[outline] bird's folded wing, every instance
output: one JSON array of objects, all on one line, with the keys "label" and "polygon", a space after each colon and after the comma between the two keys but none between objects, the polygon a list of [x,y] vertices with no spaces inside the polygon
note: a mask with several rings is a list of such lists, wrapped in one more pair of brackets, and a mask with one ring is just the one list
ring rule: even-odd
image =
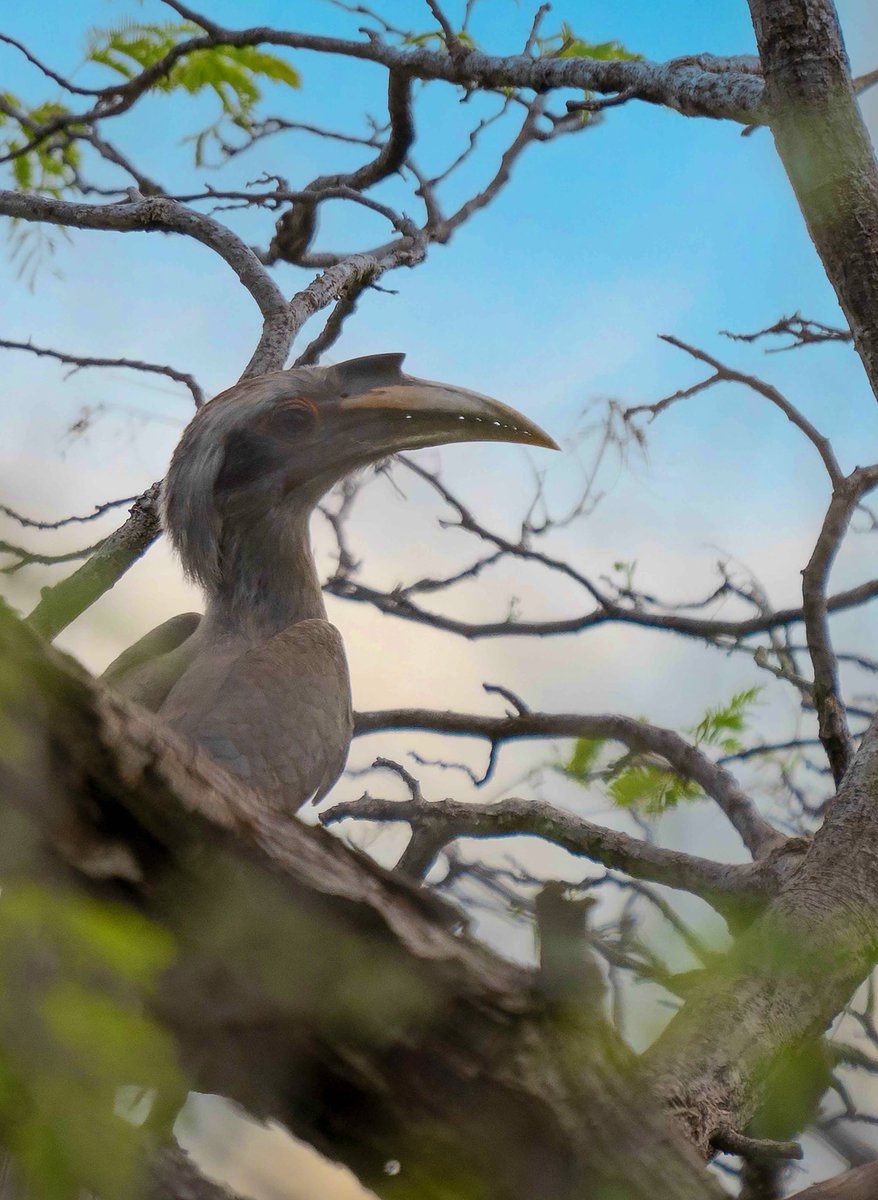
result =
[{"label": "bird's folded wing", "polygon": [[318,800],[329,790],[344,768],[352,732],[350,685],[342,640],[336,628],[322,619],[297,622],[256,647],[237,655],[205,647],[172,691],[159,713],[171,726],[199,744],[227,768],[264,794],[273,805],[293,812],[310,799]]},{"label": "bird's folded wing", "polygon": [[191,662],[191,655],[182,650],[185,644],[198,627],[201,617],[199,613],[182,613],[158,626],[120,654],[103,673],[102,679],[120,692],[150,709],[156,710]]}]

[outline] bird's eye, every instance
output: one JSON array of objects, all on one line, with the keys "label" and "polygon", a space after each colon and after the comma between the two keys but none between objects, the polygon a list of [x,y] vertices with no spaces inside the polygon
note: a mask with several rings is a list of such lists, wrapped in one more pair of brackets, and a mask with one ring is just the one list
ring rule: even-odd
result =
[{"label": "bird's eye", "polygon": [[318,418],[318,409],[312,401],[303,397],[294,397],[284,401],[274,409],[265,424],[266,432],[286,440],[299,438],[315,424]]}]

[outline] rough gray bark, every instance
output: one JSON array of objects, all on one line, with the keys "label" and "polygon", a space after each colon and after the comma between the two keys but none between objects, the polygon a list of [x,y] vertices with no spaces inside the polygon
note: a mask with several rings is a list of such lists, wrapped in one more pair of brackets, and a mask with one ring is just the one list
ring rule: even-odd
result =
[{"label": "rough gray bark", "polygon": [[805,1076],[809,1045],[818,1040],[876,961],[878,912],[878,722],[873,722],[799,869],[790,876],[765,914],[739,939],[718,977],[707,979],[648,1054],[653,1081],[671,1109],[677,1113],[695,1144],[705,1150],[718,1125],[744,1129],[758,1108],[762,1088],[773,1070],[785,1063],[795,1075],[797,1055]]},{"label": "rough gray bark", "polygon": [[848,322],[873,391],[878,395],[878,163],[854,95],[848,62],[835,9],[830,0],[749,0],[764,77],[764,104],[774,139],[813,241]]},{"label": "rough gray bark", "polygon": [[[152,1016],[174,1039],[190,1087],[231,1097],[258,1117],[273,1118],[348,1165],[381,1196],[426,1199],[491,1195],[499,1200],[529,1200],[541,1193],[559,1200],[593,1200],[597,1195],[624,1194],[627,1200],[685,1200],[721,1196],[693,1151],[646,1098],[630,1054],[593,1012],[583,1024],[550,1015],[531,976],[462,937],[447,906],[347,849],[325,832],[269,817],[255,795],[242,790],[210,761],[159,731],[146,714],[126,707],[4,611],[0,611],[0,650],[5,665],[0,773],[4,796],[0,864],[6,881],[30,880],[61,894],[129,904],[173,937],[177,955],[149,1003]],[[398,1175],[383,1170],[389,1159],[402,1164]]]},{"label": "rough gray bark", "polygon": [[849,1171],[794,1195],[790,1200],[873,1200],[878,1193],[878,1161]]}]

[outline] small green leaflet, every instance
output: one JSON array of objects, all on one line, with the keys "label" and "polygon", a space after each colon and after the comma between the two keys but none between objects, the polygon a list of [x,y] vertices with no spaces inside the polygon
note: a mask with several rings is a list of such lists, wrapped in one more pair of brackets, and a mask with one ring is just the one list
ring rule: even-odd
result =
[{"label": "small green leaflet", "polygon": [[589,775],[596,763],[602,749],[607,742],[603,739],[596,739],[580,738],[575,741],[573,753],[565,768],[566,773],[581,782],[586,782]]},{"label": "small green leaflet", "polygon": [[600,43],[591,43],[577,36],[569,24],[562,22],[558,34],[537,41],[537,47],[540,57],[572,58],[587,58],[599,61],[639,61],[643,56],[629,51],[619,42],[614,40]]},{"label": "small green leaflet", "polygon": [[[262,95],[258,81],[278,82],[292,88],[300,87],[300,75],[282,58],[252,46],[216,46],[187,53],[174,63],[167,74],[156,80],[153,86],[156,91],[170,93],[180,89],[193,96],[207,89],[215,93],[225,115],[238,121],[245,121]],[[161,60],[182,40],[201,35],[202,31],[191,22],[155,24],[127,23],[112,30],[92,31],[86,60],[100,64],[129,80]]]},{"label": "small green leaflet", "polygon": [[[435,30],[417,34],[409,35],[401,39],[400,44],[405,46],[426,47],[433,45],[442,49],[447,49],[445,36],[441,31]],[[474,50],[477,46],[467,31],[461,30],[455,35],[459,43],[467,50]]]},{"label": "small green leaflet", "polygon": [[637,765],[628,768],[609,783],[607,792],[616,807],[634,809],[647,815],[656,815],[676,806],[682,800],[695,799],[701,796],[701,789],[695,784],[678,776],[671,771],[652,765]]},{"label": "small green leaflet", "polygon": [[761,691],[758,686],[734,694],[725,705],[714,708],[708,708],[703,718],[691,731],[696,745],[704,744],[718,747],[727,753],[734,753],[743,749],[743,743],[734,735],[742,732],[745,726],[748,710],[756,701]]},{"label": "small green leaflet", "polygon": [[[657,763],[649,756],[628,752],[619,757],[617,761],[607,761],[603,754],[604,748],[611,743],[606,739],[578,738],[568,761],[561,766],[562,772],[586,788],[599,779],[607,780],[607,794],[616,807],[633,809],[647,815],[656,815],[684,801],[698,799],[702,793],[698,785],[677,775],[672,769]],[[744,744],[738,735],[745,729],[749,710],[758,699],[761,689],[754,687],[735,693],[725,704],[707,709],[703,717],[689,732],[695,745],[715,747],[725,753],[735,753],[743,748]]]}]

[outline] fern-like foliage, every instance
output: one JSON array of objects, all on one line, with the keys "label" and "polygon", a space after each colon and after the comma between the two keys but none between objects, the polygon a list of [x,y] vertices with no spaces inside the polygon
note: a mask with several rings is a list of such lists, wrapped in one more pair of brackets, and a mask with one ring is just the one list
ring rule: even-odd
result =
[{"label": "fern-like foliage", "polygon": [[[223,114],[237,122],[246,122],[262,95],[260,81],[276,82],[295,89],[301,85],[298,72],[282,58],[253,46],[234,47],[222,45],[193,51],[181,57],[152,85],[155,91],[168,94],[181,91],[194,96],[208,89],[218,98]],[[147,24],[127,22],[115,28],[90,32],[86,61],[102,65],[129,81],[160,61],[182,41],[203,33],[198,27],[188,22]]]},{"label": "fern-like foliage", "polygon": [[[27,150],[32,138],[29,128],[38,127],[67,111],[58,103],[44,103],[27,109],[12,93],[4,92],[0,96],[4,104],[0,109],[0,156],[12,156],[8,162],[9,186],[19,191],[59,198],[75,183],[81,159],[79,144],[65,137],[51,138]],[[53,256],[59,238],[69,240],[68,231],[12,219],[7,227],[10,256],[19,277],[31,288],[40,269]],[[22,114],[29,125],[24,125],[4,111],[4,106]]]},{"label": "fern-like foliage", "polygon": [[[216,46],[185,53],[150,86],[153,92],[164,94],[184,93],[193,96],[209,91],[219,100],[219,117],[212,125],[187,139],[194,143],[195,166],[202,166],[207,140],[219,137],[225,120],[243,128],[249,128],[265,82],[296,88],[300,87],[299,73],[284,59],[255,47]],[[6,185],[23,192],[60,197],[76,187],[82,158],[78,135],[83,131],[74,124],[34,143],[34,130],[40,130],[56,116],[69,116],[71,111],[55,101],[27,107],[13,95],[3,92],[0,99],[0,156],[9,160]],[[155,24],[127,22],[114,28],[92,30],[88,36],[85,61],[104,67],[128,82],[159,62],[181,42],[202,32],[196,25],[186,22]],[[41,226],[12,221],[9,234],[12,257],[28,283],[55,248],[55,239]]]},{"label": "fern-like foliage", "polygon": [[[215,122],[184,140],[193,144],[195,167],[205,166],[207,146],[213,141],[221,141],[224,121],[245,130],[249,129],[265,83],[276,83],[292,89],[300,88],[300,75],[288,62],[276,55],[253,46],[234,47],[221,45],[192,51],[180,57],[152,86],[153,91],[164,94],[184,93],[191,96],[211,91],[219,102],[220,112]],[[89,36],[86,60],[107,68],[125,80],[131,80],[160,61],[182,42],[203,32],[190,22],[147,24],[128,21],[112,29],[93,30]]]},{"label": "fern-like foliage", "polygon": [[[81,159],[79,147],[73,140],[58,138],[45,140],[26,152],[10,159],[10,168],[13,186],[18,190],[49,195],[57,198],[74,182]],[[0,155],[15,155],[32,142],[31,127],[40,128],[56,116],[63,115],[67,112],[63,105],[50,102],[27,108],[11,93],[1,93],[0,97],[5,103],[0,109]],[[22,113],[26,125],[21,124],[2,109],[6,107]]]},{"label": "fern-like foliage", "polygon": [[[644,815],[657,815],[686,801],[700,799],[703,793],[697,784],[680,776],[672,769],[632,751],[613,761],[608,758],[606,739],[581,738],[576,740],[571,756],[560,768],[565,775],[586,787],[598,782],[604,783],[609,797],[615,806],[634,810]],[[724,704],[709,708],[696,725],[687,731],[695,745],[714,747],[727,754],[739,752],[745,746],[740,736],[745,730],[748,716],[762,689],[754,687],[736,693]]]}]

